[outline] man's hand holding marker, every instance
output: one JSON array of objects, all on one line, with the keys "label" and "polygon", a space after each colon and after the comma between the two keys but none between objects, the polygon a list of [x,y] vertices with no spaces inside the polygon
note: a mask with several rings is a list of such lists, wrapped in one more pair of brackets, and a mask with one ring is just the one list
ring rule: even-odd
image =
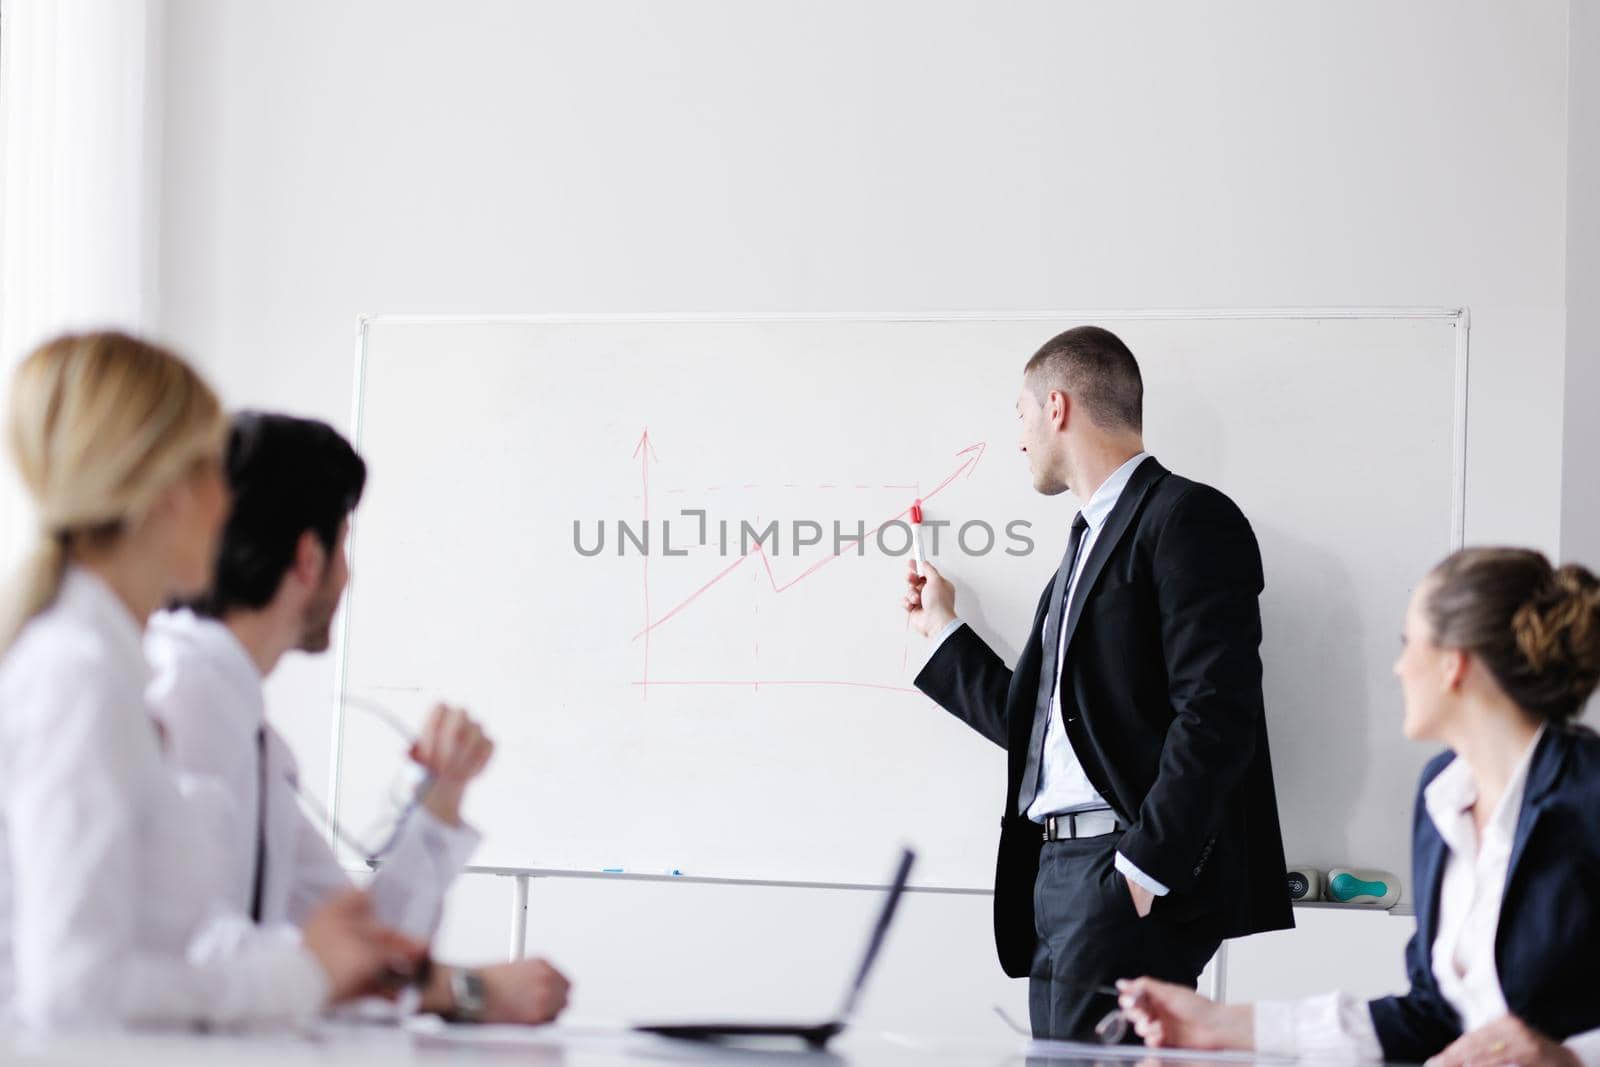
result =
[{"label": "man's hand holding marker", "polygon": [[955,589],[933,564],[924,558],[921,548],[921,528],[923,520],[923,510],[919,498],[911,507],[913,559],[908,561],[907,588],[903,602],[912,626],[925,637],[937,634],[955,619]]}]

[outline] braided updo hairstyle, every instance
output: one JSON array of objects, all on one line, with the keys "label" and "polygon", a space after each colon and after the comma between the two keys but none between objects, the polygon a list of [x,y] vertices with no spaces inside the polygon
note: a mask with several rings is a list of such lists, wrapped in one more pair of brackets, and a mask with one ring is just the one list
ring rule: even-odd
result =
[{"label": "braided updo hairstyle", "polygon": [[1437,645],[1465,650],[1479,657],[1511,700],[1542,720],[1561,726],[1578,716],[1600,680],[1600,579],[1582,565],[1569,564],[1556,568],[1538,551],[1513,548],[1468,548],[1450,555],[1430,573],[1423,606]]}]

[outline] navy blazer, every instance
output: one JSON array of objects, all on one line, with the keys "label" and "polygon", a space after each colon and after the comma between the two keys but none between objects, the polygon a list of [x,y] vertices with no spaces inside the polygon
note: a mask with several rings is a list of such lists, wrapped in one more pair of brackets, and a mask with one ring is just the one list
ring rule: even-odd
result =
[{"label": "navy blazer", "polygon": [[[1495,961],[1509,1012],[1556,1041],[1600,1026],[1600,737],[1583,727],[1550,727],[1540,742],[1532,760],[1514,838],[1495,940]],[[1448,850],[1426,810],[1421,791],[1456,757],[1450,751],[1432,760],[1423,773],[1414,815],[1414,890],[1418,928],[1407,949],[1410,992],[1370,1002],[1370,1012],[1386,1061],[1420,1062],[1442,1050],[1462,1032],[1460,1017],[1440,995],[1430,961],[1438,929],[1439,896]]]}]

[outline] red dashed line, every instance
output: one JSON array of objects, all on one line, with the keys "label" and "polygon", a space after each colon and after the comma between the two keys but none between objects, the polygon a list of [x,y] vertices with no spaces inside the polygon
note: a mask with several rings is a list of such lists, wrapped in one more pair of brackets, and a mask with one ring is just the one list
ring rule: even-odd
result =
[{"label": "red dashed line", "polygon": [[753,685],[782,686],[819,686],[861,688],[921,695],[918,689],[911,687],[838,680],[776,680],[770,679],[742,680],[719,679],[715,680],[669,680],[635,681],[633,685],[643,687],[677,686],[682,687],[743,687]]},{"label": "red dashed line", "polygon": [[[733,561],[666,613],[633,636],[638,639],[673,618],[734,570],[751,558],[748,554]],[[754,550],[761,558],[774,592],[781,594],[841,557],[842,552],[837,552],[820,560],[780,586],[772,571],[770,560],[765,555],[762,544],[758,541]],[[934,498],[957,479],[963,472],[968,471],[976,459],[970,458],[964,461],[934,488],[925,494],[919,494],[925,502]],[[867,538],[873,537],[886,524],[909,515],[909,506],[884,520],[865,533]]]}]

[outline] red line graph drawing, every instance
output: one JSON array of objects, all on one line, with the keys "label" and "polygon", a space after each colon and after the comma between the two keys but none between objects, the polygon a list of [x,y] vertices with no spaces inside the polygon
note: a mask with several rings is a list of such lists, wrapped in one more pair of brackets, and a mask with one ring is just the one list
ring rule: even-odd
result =
[{"label": "red line graph drawing", "polygon": [[[752,608],[753,612],[752,635],[754,646],[754,655],[753,662],[759,670],[760,652],[759,623],[760,599],[758,584],[759,580],[759,574],[752,570]],[[762,524],[758,513],[755,517],[755,526],[759,529]],[[753,691],[759,692],[760,682],[753,682]]]},{"label": "red line graph drawing", "polygon": [[[632,456],[640,459],[643,507],[643,518],[648,523],[649,507],[649,464],[652,459],[659,460],[649,439],[649,430],[645,427]],[[645,616],[648,620],[650,609],[649,554],[644,552],[643,561],[643,595]],[[647,635],[644,647],[644,655],[643,678],[648,682],[649,674],[649,641]]]},{"label": "red line graph drawing", "polygon": [[[652,680],[649,675],[650,633],[678,616],[709,591],[730,576],[753,557],[759,557],[770,588],[776,596],[786,593],[844,555],[843,551],[830,553],[785,582],[779,581],[762,542],[758,539],[752,549],[725,567],[658,618],[652,618],[649,590],[649,556],[645,554],[644,581],[645,625],[633,635],[632,641],[644,641],[644,673],[642,679],[633,684],[645,692],[656,686],[750,686],[833,686],[882,690],[915,694],[919,691],[910,687],[852,681],[751,679],[747,680]],[[970,477],[986,448],[986,442],[977,442],[956,452],[959,464],[931,490],[919,496],[924,503],[935,498],[959,478]],[[644,518],[648,520],[648,460],[656,458],[646,429],[633,456],[641,459],[641,474],[645,503]],[[887,524],[910,516],[909,502],[903,509],[881,521],[865,533],[863,540],[873,537]],[[909,618],[907,624],[907,646],[902,658],[902,674],[909,649]],[[759,584],[760,571],[751,577]],[[836,488],[831,483],[816,488]],[[892,488],[915,488],[917,484]],[[759,638],[755,647],[759,656]]]},{"label": "red line graph drawing", "polygon": [[[779,594],[784,593],[841,557],[842,552],[830,554],[786,582],[779,583],[760,542],[756,542],[752,553],[744,554],[715,575],[678,604],[634,634],[634,640],[638,640],[674,618],[701,596],[755,556],[759,556],[764,564],[773,592]],[[959,451],[956,456],[970,456],[932,490],[922,496],[924,502],[932,500],[964,473],[969,477],[987,444],[977,443]],[[881,521],[866,532],[866,537],[873,537],[886,524],[910,516],[909,502],[905,508]]]},{"label": "red line graph drawing", "polygon": [[758,681],[742,680],[673,680],[637,681],[632,684],[643,689],[666,687],[743,687],[755,685],[804,687],[812,686],[858,688],[921,695],[920,690],[910,687],[873,683],[827,680],[783,680],[762,679]]},{"label": "red line graph drawing", "polygon": [[[670,487],[661,491],[675,495],[689,493],[695,491],[717,491],[724,487],[710,486],[696,490],[686,487]],[[913,484],[894,484],[884,483],[875,488],[886,489],[911,490],[918,487]],[[770,488],[759,483],[743,483],[740,488],[750,490]],[[781,488],[790,489],[800,489],[807,488],[803,483],[782,483]],[[813,488],[826,489],[841,488],[835,482],[813,486]],[[869,484],[857,483],[853,487],[857,489],[870,489],[875,487]]]},{"label": "red line graph drawing", "polygon": [[900,669],[902,676],[904,675],[909,659],[910,635],[910,624],[911,618],[908,611],[905,621],[902,655]]}]

